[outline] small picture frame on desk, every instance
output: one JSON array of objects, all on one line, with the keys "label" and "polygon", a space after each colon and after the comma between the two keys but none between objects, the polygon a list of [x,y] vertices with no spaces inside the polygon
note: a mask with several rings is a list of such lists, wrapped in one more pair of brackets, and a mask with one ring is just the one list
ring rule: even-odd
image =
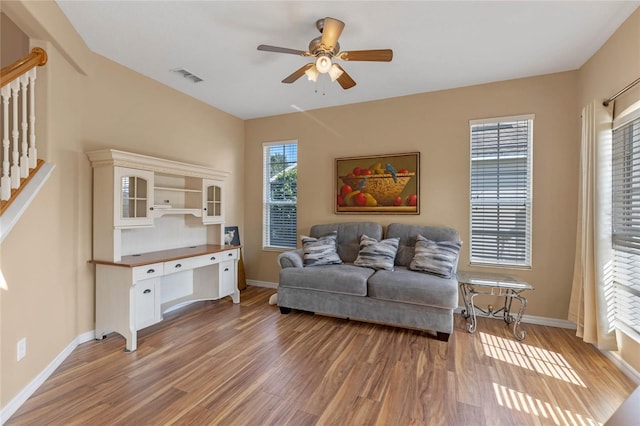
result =
[{"label": "small picture frame on desk", "polygon": [[240,244],[240,238],[239,233],[238,226],[231,226],[229,227],[225,227],[224,232],[224,244],[226,245],[230,245],[239,246]]}]

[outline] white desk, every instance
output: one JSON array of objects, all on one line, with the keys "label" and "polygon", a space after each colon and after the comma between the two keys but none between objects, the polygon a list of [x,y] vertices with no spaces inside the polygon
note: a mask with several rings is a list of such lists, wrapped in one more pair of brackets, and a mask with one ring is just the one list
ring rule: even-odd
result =
[{"label": "white desk", "polygon": [[[526,336],[526,330],[521,329],[520,324],[527,305],[527,300],[521,293],[527,290],[533,290],[533,286],[525,282],[506,275],[502,275],[462,271],[458,271],[457,275],[461,293],[465,304],[465,308],[462,312],[463,318],[470,318],[470,322],[466,325],[469,333],[474,333],[477,327],[476,312],[478,309],[483,315],[495,317],[501,315],[507,324],[514,324],[513,329],[514,337],[518,340],[523,340]],[[504,297],[504,306],[495,311],[490,304],[486,310],[479,307],[474,304],[474,298],[478,295],[488,295]],[[511,307],[513,299],[520,301],[520,308],[515,318],[511,313]]]},{"label": "white desk", "polygon": [[162,314],[194,301],[219,299],[230,295],[234,303],[239,303],[240,295],[237,285],[237,267],[240,246],[200,245],[180,249],[166,250],[122,257],[122,261],[114,262],[95,260],[91,261],[96,265],[96,339],[103,339],[107,333],[116,332],[126,338],[126,351],[135,351],[137,347],[137,331],[162,320]]}]

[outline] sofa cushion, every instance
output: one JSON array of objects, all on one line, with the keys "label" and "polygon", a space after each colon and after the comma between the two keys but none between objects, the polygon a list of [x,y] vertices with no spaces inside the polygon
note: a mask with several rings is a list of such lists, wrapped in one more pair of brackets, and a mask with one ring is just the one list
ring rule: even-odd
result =
[{"label": "sofa cushion", "polygon": [[418,234],[415,246],[415,252],[414,257],[409,266],[409,269],[421,272],[429,273],[441,276],[444,278],[451,278],[456,260],[458,257],[461,246],[460,241],[442,241],[438,242],[432,241]]},{"label": "sofa cushion", "polygon": [[343,263],[337,253],[336,241],[338,232],[334,231],[324,236],[319,238],[303,236],[301,238],[304,254],[304,262],[305,266],[317,266],[331,264],[338,264]]},{"label": "sofa cushion", "polygon": [[394,268],[394,262],[398,248],[399,238],[392,238],[379,241],[366,235],[362,235],[360,243],[360,247],[357,259],[354,261],[354,265],[376,269],[393,270]]},{"label": "sofa cushion", "polygon": [[428,274],[411,271],[403,267],[396,267],[395,271],[378,270],[370,277],[368,283],[368,296],[376,299],[431,306],[448,309],[455,309],[458,305],[458,282],[454,279],[448,279]]},{"label": "sofa cushion", "polygon": [[[456,230],[452,228],[439,226],[422,226],[397,223],[393,223],[387,226],[385,238],[390,238],[399,237],[400,239],[397,256],[394,264],[401,266],[409,266],[414,257],[416,240],[417,235],[421,235],[430,240],[435,242],[444,241],[459,241],[460,239]],[[457,268],[457,258],[454,270]]]},{"label": "sofa cushion", "polygon": [[348,264],[342,264],[340,265],[325,265],[307,268],[284,268],[280,272],[279,286],[293,288],[313,290],[323,292],[346,294],[361,296],[367,296],[367,279],[375,272],[373,269],[358,267]]},{"label": "sofa cushion", "polygon": [[337,231],[337,238],[338,254],[344,263],[353,263],[358,255],[361,235],[365,234],[378,240],[383,239],[382,226],[374,222],[344,222],[342,223],[335,223],[315,225],[311,227],[309,236],[317,238],[326,235],[331,232]]}]

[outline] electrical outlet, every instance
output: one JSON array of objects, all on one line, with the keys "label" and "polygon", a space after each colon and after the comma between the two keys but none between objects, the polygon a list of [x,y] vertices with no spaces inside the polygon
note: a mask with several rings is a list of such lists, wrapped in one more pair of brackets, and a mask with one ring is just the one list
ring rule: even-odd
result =
[{"label": "electrical outlet", "polygon": [[17,361],[19,361],[26,356],[26,338],[23,338],[17,342]]}]

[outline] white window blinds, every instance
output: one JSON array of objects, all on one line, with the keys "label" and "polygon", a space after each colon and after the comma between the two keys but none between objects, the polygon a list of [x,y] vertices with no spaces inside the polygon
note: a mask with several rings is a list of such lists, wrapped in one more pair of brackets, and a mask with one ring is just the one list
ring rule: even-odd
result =
[{"label": "white window blinds", "polygon": [[613,275],[615,302],[614,314],[616,327],[640,339],[640,118],[636,118],[613,130],[613,151],[612,210],[613,218],[612,243],[614,252]]},{"label": "white window blinds", "polygon": [[295,248],[297,239],[297,142],[280,142],[278,143],[267,143],[263,145],[263,248]]},{"label": "white window blinds", "polygon": [[531,259],[532,157],[532,137],[533,115],[470,121],[471,152],[470,191],[471,229],[470,259],[472,263],[531,267]]}]

